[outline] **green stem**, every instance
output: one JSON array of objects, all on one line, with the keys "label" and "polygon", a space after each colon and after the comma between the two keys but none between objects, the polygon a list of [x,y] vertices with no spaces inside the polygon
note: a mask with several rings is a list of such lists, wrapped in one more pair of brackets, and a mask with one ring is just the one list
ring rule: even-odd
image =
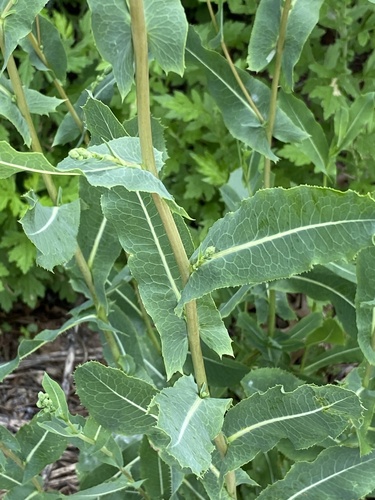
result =
[{"label": "green stem", "polygon": [[[28,126],[31,138],[31,149],[35,152],[44,153],[38,137],[29,109],[16,64],[12,55],[8,59],[7,68],[8,74],[10,78],[18,107]],[[87,286],[92,296],[97,312],[98,317],[104,322],[108,324],[108,319],[103,307],[99,303],[96,293],[91,272],[82,252],[78,245],[75,255],[76,262],[81,272]],[[58,199],[57,190],[51,175],[45,174],[41,174],[49,195],[54,205],[57,205]],[[108,331],[103,331],[104,334],[116,363],[121,354],[118,346],[112,332]],[[4,56],[4,43],[2,27],[0,23],[0,48]]]}]

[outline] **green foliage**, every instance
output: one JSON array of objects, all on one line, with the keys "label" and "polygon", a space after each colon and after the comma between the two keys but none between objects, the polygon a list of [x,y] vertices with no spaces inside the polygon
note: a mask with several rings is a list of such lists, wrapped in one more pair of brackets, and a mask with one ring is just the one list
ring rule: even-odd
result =
[{"label": "green foliage", "polygon": [[[0,380],[14,371],[25,357],[83,322],[100,331],[107,365],[90,361],[76,368],[74,378],[77,393],[89,416],[71,415],[63,389],[45,373],[37,404],[40,412],[14,435],[0,426],[0,486],[9,498],[65,498],[60,492],[44,491],[43,468],[57,460],[69,443],[79,449],[80,490],[72,498],[208,498],[216,500],[264,498],[361,498],[373,491],[375,383],[374,270],[375,202],[370,192],[374,181],[374,43],[375,11],[371,1],[299,0],[250,0],[217,2],[218,15],[211,23],[204,2],[148,0],[71,2],[70,9],[62,0],[42,10],[47,2],[0,1],[0,46],[4,62],[0,85],[0,110],[6,120],[0,129],[0,231],[0,304],[7,312],[18,299],[33,307],[48,287],[65,294],[73,289],[86,298],[62,327],[24,336],[18,347],[17,356],[0,364]],[[352,369],[348,375],[340,370],[346,362]],[[288,302],[303,298],[303,308]],[[352,189],[344,191],[343,175]]]}]

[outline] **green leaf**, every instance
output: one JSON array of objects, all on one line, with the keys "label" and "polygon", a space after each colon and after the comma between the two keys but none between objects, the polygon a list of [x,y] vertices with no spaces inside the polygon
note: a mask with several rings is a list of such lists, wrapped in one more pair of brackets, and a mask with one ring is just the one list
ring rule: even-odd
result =
[{"label": "green leaf", "polygon": [[43,421],[44,417],[36,416],[30,423],[23,426],[17,433],[17,438],[20,444],[25,465],[23,482],[26,482],[43,470],[45,466],[58,460],[65,449],[67,445],[66,439],[60,436],[55,435],[42,428],[38,425],[38,421]]},{"label": "green leaf", "polygon": [[333,439],[340,435],[349,424],[353,421],[358,423],[362,413],[361,405],[358,397],[354,392],[334,386],[326,386],[322,387],[303,385],[291,392],[285,393],[279,385],[263,393],[256,393],[247,399],[243,400],[227,413],[224,422],[223,431],[227,438],[228,450],[225,459],[225,468],[222,472],[233,470],[253,459],[260,452],[268,452],[281,438],[288,438],[297,449],[303,449],[322,442],[329,436]]},{"label": "green leaf", "polygon": [[64,391],[62,389],[58,383],[49,377],[45,371],[43,378],[42,384],[46,394],[48,395],[53,405],[56,410],[56,416],[60,416],[65,420],[69,420],[69,412],[67,403]]},{"label": "green leaf", "polygon": [[55,97],[46,96],[35,90],[31,89],[24,88],[24,91],[27,103],[30,113],[34,114],[43,115],[49,115],[49,113],[56,111],[57,106],[64,102],[64,99],[59,99]]},{"label": "green leaf", "polygon": [[291,392],[304,383],[291,373],[285,371],[278,368],[257,368],[259,369],[253,370],[246,375],[241,382],[241,386],[243,387],[245,394],[248,397],[257,392],[265,392],[269,389],[277,385],[282,386],[284,392]]},{"label": "green leaf", "polygon": [[50,207],[42,206],[37,200],[33,193],[28,193],[27,198],[30,203],[31,207],[26,213],[20,221],[26,234],[38,249],[37,263],[41,266],[51,271],[56,265],[65,264],[72,258],[77,248],[77,240],[80,212],[80,204],[79,200],[59,206]]},{"label": "green leaf", "polygon": [[61,40],[60,33],[56,28],[49,20],[42,16],[38,16],[38,27],[36,26],[36,22],[34,22],[32,31],[35,37],[39,40],[42,51],[47,61],[48,67],[43,63],[36,53],[31,43],[28,38],[24,38],[20,43],[21,47],[29,54],[30,62],[40,71],[53,71],[55,75],[61,82],[65,80],[67,67],[67,58],[64,46]]},{"label": "green leaf", "polygon": [[153,400],[153,404],[157,405],[159,409],[158,428],[166,433],[171,440],[165,450],[178,461],[182,468],[188,467],[195,474],[199,476],[208,469],[211,463],[211,454],[214,449],[212,441],[220,432],[223,422],[224,414],[232,401],[228,399],[202,398],[199,394],[198,389],[192,376],[184,376],[179,379],[172,388],[163,389]]},{"label": "green leaf", "polygon": [[258,497],[261,500],[291,500],[297,498],[340,500],[347,499],[359,499],[364,497],[375,488],[375,478],[374,471],[375,451],[361,458],[358,448],[336,447],[325,449],[313,463],[303,462],[295,464],[286,475],[284,479],[275,483],[264,490]]},{"label": "green leaf", "polygon": [[91,134],[91,145],[97,145],[118,138],[123,137],[128,135],[124,127],[118,120],[109,107],[102,102],[96,99],[92,96],[90,96],[83,107],[86,120],[86,126]]},{"label": "green leaf", "polygon": [[83,405],[87,408],[94,419],[105,428],[126,435],[142,434],[150,430],[156,423],[156,417],[148,414],[148,407],[152,398],[158,393],[155,388],[142,380],[131,377],[118,369],[107,367],[97,362],[89,362],[76,368],[74,376],[78,395]]},{"label": "green leaf", "polygon": [[365,94],[358,97],[351,106],[349,110],[349,124],[345,134],[341,141],[337,145],[337,150],[341,151],[348,148],[353,141],[363,130],[363,129],[373,115],[374,111],[375,96],[375,92],[371,92],[366,94]]},{"label": "green leaf", "polygon": [[[282,69],[288,86],[292,89],[294,84],[293,71],[294,67],[300,57],[304,45],[308,37],[319,19],[319,13],[323,0],[299,0],[293,2],[289,12],[282,58]],[[247,61],[250,70],[259,72],[265,68],[275,56],[277,43],[280,35],[279,31],[282,12],[282,0],[262,0],[257,10],[254,25],[251,36]]]},{"label": "green leaf", "polygon": [[375,277],[373,273],[369,271],[374,269],[375,263],[375,255],[374,248],[366,248],[361,251],[357,258],[357,275],[358,283],[357,292],[355,300],[357,316],[358,336],[358,343],[364,355],[370,364],[375,365],[375,356],[374,343],[373,339],[375,334]]},{"label": "green leaf", "polygon": [[281,91],[279,94],[279,105],[287,115],[296,125],[307,133],[310,136],[298,144],[298,150],[302,151],[316,167],[317,171],[327,173],[326,171],[329,160],[329,149],[326,137],[321,126],[316,120],[313,114],[304,102],[291,95]]},{"label": "green leaf", "polygon": [[54,168],[44,156],[42,153],[27,153],[19,152],[14,149],[5,141],[0,141],[0,178],[4,179],[22,171],[27,172],[45,173],[61,175],[61,172],[57,172]]},{"label": "green leaf", "polygon": [[204,241],[191,258],[194,271],[183,291],[178,310],[186,303],[218,288],[241,285],[250,283],[254,284],[284,278],[307,271],[315,265],[345,258],[349,260],[362,248],[372,244],[372,238],[375,232],[375,201],[369,196],[361,196],[353,192],[340,192],[325,188],[301,186],[287,190],[281,188],[259,191],[251,198],[243,201],[241,206],[236,212],[230,213],[213,225]]},{"label": "green leaf", "polygon": [[[2,26],[3,32],[5,50],[4,51],[4,62],[1,72],[4,70],[10,56],[17,46],[20,40],[26,36],[32,29],[32,25],[36,17],[48,1],[46,0],[34,0],[31,2],[28,0],[17,0],[10,8],[6,14],[4,22]],[[3,13],[4,8],[9,4],[9,0],[2,0],[0,6],[0,12]]]},{"label": "green leaf", "polygon": [[357,337],[357,333],[355,303],[356,286],[353,282],[341,277],[337,274],[324,266],[316,266],[313,270],[307,273],[274,283],[270,286],[278,290],[294,293],[304,293],[315,300],[322,302],[323,301],[330,302],[334,307],[338,318],[341,322],[345,330],[353,339]]},{"label": "green leaf", "polygon": [[[92,14],[92,27],[95,40],[99,51],[103,58],[111,63],[121,96],[124,98],[130,90],[134,77],[134,64],[133,47],[131,30],[130,13],[126,4],[120,0],[87,0]],[[164,0],[145,0],[145,21],[150,51],[165,72],[174,71],[182,75],[184,70],[184,52],[187,29],[187,23],[180,0],[169,0],[167,5]]]},{"label": "green leaf", "polygon": [[[111,481],[104,482],[100,484],[93,487],[82,490],[69,496],[72,500],[84,500],[91,499],[96,500],[99,498],[104,498],[108,495],[114,495],[118,492],[122,492],[128,489],[138,489],[142,485],[143,481],[131,481],[123,475],[118,478]],[[133,493],[132,497],[135,495]]]},{"label": "green leaf", "polygon": [[21,360],[25,358],[30,354],[49,342],[53,342],[60,334],[82,323],[96,320],[96,315],[85,312],[81,315],[73,318],[64,323],[59,329],[53,330],[44,330],[38,334],[31,340],[23,339],[19,344],[17,356],[16,358],[8,362],[0,364],[0,382],[9,374],[18,367]]},{"label": "green leaf", "polygon": [[[265,123],[268,117],[270,97],[270,90],[267,86],[244,71],[237,69],[239,75],[246,88],[263,117],[265,121],[261,122],[247,101],[224,58],[215,52],[204,49],[197,34],[190,27],[186,50],[188,60],[202,68],[207,78],[209,91],[223,114],[224,121],[230,133],[236,138],[248,145],[255,150],[275,161],[277,157],[273,154],[268,144]],[[297,142],[307,138],[306,133],[294,124],[282,110],[278,109],[273,133],[275,137],[284,142]]]},{"label": "green leaf", "polygon": [[22,137],[24,142],[29,147],[31,143],[31,138],[29,130],[25,119],[21,113],[17,105],[10,82],[2,76],[0,82],[0,115],[10,121],[17,130]]}]

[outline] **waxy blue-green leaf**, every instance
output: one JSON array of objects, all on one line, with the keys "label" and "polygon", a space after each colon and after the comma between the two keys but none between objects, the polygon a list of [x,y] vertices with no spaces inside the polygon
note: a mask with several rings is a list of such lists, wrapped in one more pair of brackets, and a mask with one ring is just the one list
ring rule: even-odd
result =
[{"label": "waxy blue-green leaf", "polygon": [[321,387],[309,385],[302,385],[293,391],[285,393],[279,385],[263,393],[256,393],[244,400],[228,411],[224,421],[223,431],[226,437],[228,445],[228,450],[224,460],[225,466],[222,473],[233,470],[250,461],[260,452],[266,452],[276,445],[280,439],[285,438],[289,439],[296,449],[303,449],[322,442],[329,436],[334,439],[342,433],[352,421],[359,423],[362,413],[362,409],[359,398],[354,392],[335,386],[328,386]]},{"label": "waxy blue-green leaf", "polygon": [[28,37],[24,38],[20,43],[21,47],[29,54],[30,61],[39,71],[48,71],[52,70],[57,79],[64,82],[67,68],[67,58],[64,46],[61,39],[60,34],[56,27],[46,18],[42,16],[38,16],[38,24],[34,22],[32,30],[33,34],[40,43],[40,48],[46,59],[48,66],[46,66],[36,53]]},{"label": "waxy blue-green leaf", "polygon": [[[2,27],[5,48],[3,56],[4,60],[3,66],[1,71],[3,71],[11,54],[17,46],[20,40],[26,36],[32,29],[32,25],[36,16],[40,12],[47,2],[49,0],[34,0],[31,2],[28,0],[18,0],[13,2],[13,6],[9,0],[0,0],[0,15],[5,18]],[[7,6],[9,7],[6,13],[4,11]]]},{"label": "waxy blue-green leaf", "polygon": [[[103,58],[111,63],[121,96],[124,98],[130,90],[134,77],[134,61],[130,14],[127,4],[120,0],[87,0],[92,14],[92,25],[94,37],[99,51]],[[167,3],[163,0],[144,0],[144,6],[145,20],[149,46],[152,55],[164,70],[165,72],[174,71],[182,75],[184,68],[184,52],[187,29],[187,23],[180,0],[171,0]]]},{"label": "waxy blue-green leaf", "polygon": [[326,188],[301,186],[287,190],[280,188],[258,191],[252,198],[243,201],[241,206],[236,212],[230,213],[213,225],[204,241],[191,258],[194,271],[183,291],[178,310],[186,303],[218,288],[283,279],[308,271],[315,265],[322,264],[341,259],[352,259],[360,249],[372,245],[375,232],[375,202],[369,195],[361,196],[352,191],[340,192]]},{"label": "waxy blue-green leaf", "polygon": [[[208,89],[221,111],[226,125],[231,134],[255,150],[275,161],[277,157],[271,151],[267,137],[265,122],[268,117],[270,98],[270,90],[266,85],[252,77],[247,73],[237,68],[237,72],[255,104],[265,120],[260,120],[248,102],[234,77],[226,60],[218,54],[212,51],[204,49],[197,34],[191,27],[189,31],[186,52],[188,60],[202,68],[207,78]],[[276,113],[276,117],[273,135],[283,142],[298,142],[307,138],[306,132],[296,126],[293,121],[279,108]]]},{"label": "waxy blue-green leaf", "polygon": [[278,97],[278,102],[281,108],[296,125],[306,132],[309,136],[298,144],[298,149],[304,153],[311,161],[315,166],[318,172],[327,173],[327,167],[329,160],[329,148],[326,136],[321,126],[316,120],[313,114],[304,102],[291,95],[281,91]]},{"label": "waxy blue-green leaf", "polygon": [[[161,337],[163,356],[168,379],[177,371],[182,372],[188,349],[186,322],[175,315],[174,310],[180,297],[180,291],[182,287],[181,277],[167,236],[162,223],[151,196],[146,193],[128,192],[124,189],[115,188],[105,194],[102,199],[103,210],[105,217],[115,225],[121,245],[129,255],[128,263],[133,276],[137,280],[141,296],[146,309],[152,318]],[[202,340],[220,356],[224,354],[232,354],[231,341],[211,298],[206,298],[198,304],[198,314],[201,327]],[[176,215],[176,221],[181,233],[187,253],[192,251],[192,243],[188,232],[181,219]]]},{"label": "waxy blue-green leaf", "polygon": [[126,435],[143,434],[156,425],[156,417],[148,414],[148,407],[152,399],[158,392],[153,386],[141,380],[127,375],[118,369],[107,367],[97,362],[88,362],[78,367],[74,373],[74,377],[78,395],[82,403],[86,407],[93,418],[105,428]]},{"label": "waxy blue-green leaf", "polygon": [[169,436],[170,442],[166,448],[167,452],[177,460],[182,468],[190,468],[194,474],[199,476],[208,469],[211,463],[211,454],[214,449],[213,440],[221,430],[225,413],[231,403],[231,399],[202,398],[192,376],[179,378],[173,387],[164,389],[155,397],[152,404],[157,405],[159,410],[158,422],[157,427]]},{"label": "waxy blue-green leaf", "polygon": [[[276,48],[280,33],[280,23],[282,12],[283,4],[282,0],[262,0],[257,8],[255,20],[249,45],[248,56],[247,62],[250,70],[259,72],[265,68],[272,60],[276,53]],[[304,45],[309,35],[319,19],[319,13],[323,0],[297,0],[292,3],[289,11],[282,58],[282,70],[288,86],[293,89],[293,69],[301,54]]]},{"label": "waxy blue-green leaf", "polygon": [[37,263],[46,269],[52,271],[56,265],[65,264],[73,257],[78,245],[77,241],[77,237],[80,218],[80,202],[77,200],[73,202],[59,206],[48,207],[41,205],[33,193],[30,192],[26,195],[31,207],[22,218],[20,221],[26,234],[38,249]]},{"label": "waxy blue-green leaf", "polygon": [[375,366],[375,351],[374,347],[375,331],[375,247],[363,249],[357,257],[357,277],[358,283],[355,301],[356,306],[358,333],[358,343],[365,356],[369,363]]},{"label": "waxy blue-green leaf", "polygon": [[129,480],[126,476],[122,475],[121,476],[113,480],[106,481],[102,483],[92,487],[84,489],[80,491],[68,496],[74,500],[96,500],[99,498],[104,498],[108,495],[117,495],[115,494],[121,492],[121,498],[127,499],[126,492],[123,490],[130,490],[131,495],[132,499],[137,493],[133,489],[137,490],[142,486],[143,480],[139,481],[133,481]]},{"label": "waxy blue-green leaf", "polygon": [[83,108],[85,116],[86,127],[91,132],[91,139],[90,144],[95,145],[102,144],[116,138],[124,137],[129,135],[108,106],[91,95],[87,100]]},{"label": "waxy blue-green leaf", "polygon": [[28,106],[30,113],[34,114],[43,115],[47,115],[52,112],[56,111],[56,107],[63,103],[64,101],[63,99],[59,99],[55,97],[46,96],[35,90],[25,88],[24,90],[25,96]]},{"label": "waxy blue-green leaf", "polygon": [[29,130],[25,119],[19,109],[16,103],[12,88],[9,81],[2,76],[0,79],[0,115],[10,121],[17,130],[22,137],[24,142],[29,147],[31,143],[31,138]]},{"label": "waxy blue-green leaf", "polygon": [[279,368],[260,368],[251,371],[242,379],[241,384],[246,396],[248,397],[255,393],[264,392],[277,385],[282,386],[284,392],[291,392],[304,383],[294,375]]},{"label": "waxy blue-green leaf", "polygon": [[316,266],[313,270],[307,273],[271,284],[272,288],[286,292],[297,293],[304,293],[315,300],[330,302],[334,307],[338,318],[342,324],[346,332],[354,339],[357,335],[355,300],[356,287],[353,282],[341,277],[337,274],[324,266]]},{"label": "waxy blue-green leaf", "polygon": [[46,329],[39,333],[31,340],[25,339],[21,340],[20,344],[19,344],[16,358],[10,361],[0,364],[0,382],[9,374],[17,368],[22,360],[35,351],[44,345],[55,340],[60,334],[80,324],[88,322],[97,322],[96,314],[85,311],[80,315],[74,317],[63,324],[60,328],[53,330]]},{"label": "waxy blue-green leaf", "polygon": [[41,428],[37,423],[49,418],[37,415],[30,423],[23,426],[17,434],[17,440],[19,441],[25,466],[23,481],[27,482],[33,477],[41,472],[45,466],[58,460],[65,449],[67,445],[67,441],[64,437],[53,434],[46,430]]},{"label": "waxy blue-green leaf", "polygon": [[[0,178],[2,179],[7,178],[19,172],[34,172],[44,174],[55,174],[56,171],[43,154],[31,152],[27,153],[19,152],[14,149],[5,141],[0,141]],[[57,171],[57,175],[61,175],[61,173]]]},{"label": "waxy blue-green leaf", "polygon": [[347,500],[363,498],[375,488],[375,477],[374,473],[375,457],[375,451],[361,457],[359,449],[336,446],[329,448],[321,452],[314,462],[303,462],[297,463],[292,467],[283,480],[276,482],[268,487],[258,496],[258,500],[290,500],[306,498],[306,499]]}]

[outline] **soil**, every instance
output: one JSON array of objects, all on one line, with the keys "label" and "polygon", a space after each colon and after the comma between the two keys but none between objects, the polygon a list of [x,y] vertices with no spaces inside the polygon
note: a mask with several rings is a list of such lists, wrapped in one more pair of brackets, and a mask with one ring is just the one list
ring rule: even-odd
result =
[{"label": "soil", "polygon": [[[66,395],[71,414],[85,414],[85,410],[80,404],[74,390],[72,374],[77,365],[91,359],[102,360],[102,350],[98,334],[89,330],[85,325],[81,326],[76,330],[71,330],[59,336],[53,343],[47,344],[21,362],[20,366],[0,384],[0,425],[15,433],[20,427],[29,422],[39,410],[36,406],[39,391],[43,391],[42,384],[43,375],[46,371],[50,377],[60,383]],[[19,342],[24,337],[25,329],[28,325],[35,325],[36,333],[46,329],[55,329],[62,325],[69,317],[67,304],[57,302],[52,304],[49,302],[40,304],[36,310],[30,310],[22,304],[17,305],[10,313],[0,312],[0,363],[13,359],[16,355]],[[45,489],[57,490],[66,495],[74,493],[78,490],[78,481],[75,471],[75,465],[78,460],[78,450],[70,445],[64,453],[59,461],[45,468],[42,474],[45,484]],[[0,490],[0,498],[4,497],[4,492]]]}]

